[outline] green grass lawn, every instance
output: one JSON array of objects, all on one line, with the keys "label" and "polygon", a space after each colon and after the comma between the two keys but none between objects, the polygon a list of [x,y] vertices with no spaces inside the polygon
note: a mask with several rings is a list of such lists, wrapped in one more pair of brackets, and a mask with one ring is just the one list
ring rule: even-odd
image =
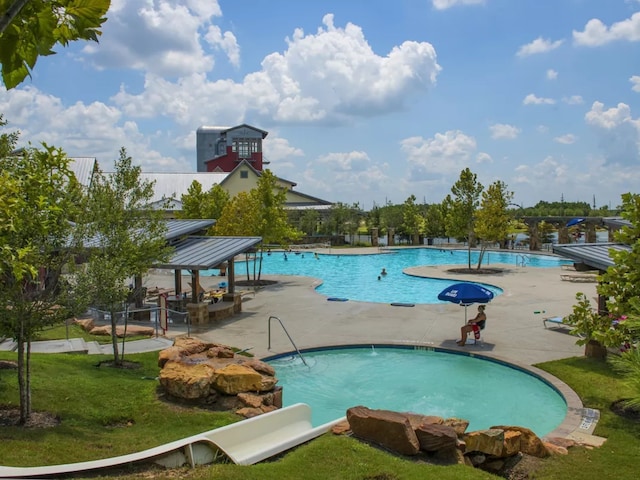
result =
[{"label": "green grass lawn", "polygon": [[[0,464],[12,466],[25,466],[84,461],[134,452],[237,421],[236,415],[178,406],[163,401],[156,378],[159,372],[156,352],[126,356],[141,365],[139,369],[117,369],[96,366],[109,356],[69,354],[33,354],[32,390],[34,411],[48,411],[60,417],[60,426],[47,429],[27,429],[0,425]],[[167,472],[158,469],[153,473],[119,473],[119,478],[163,478],[248,480],[319,479],[387,480],[436,478],[441,479],[486,479],[498,477],[464,466],[442,467],[414,462],[394,456],[350,438],[327,434],[294,450],[275,460],[248,467],[224,464]],[[609,411],[609,404],[627,394],[618,377],[607,365],[582,358],[575,358],[538,365],[574,387],[586,406],[601,410],[601,419],[594,434],[609,438],[603,447],[594,449],[573,448],[570,455],[554,457],[544,461],[535,479],[572,479],[633,478],[637,473],[637,458],[640,453],[640,424],[628,422]],[[15,370],[0,370],[0,406],[19,406]],[[0,359],[14,359],[13,352],[0,352]]]}]

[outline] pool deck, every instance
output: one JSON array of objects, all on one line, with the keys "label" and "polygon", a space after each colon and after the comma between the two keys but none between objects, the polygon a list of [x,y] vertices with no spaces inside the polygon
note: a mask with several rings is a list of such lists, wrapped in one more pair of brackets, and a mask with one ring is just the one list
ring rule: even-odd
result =
[{"label": "pool deck", "polygon": [[[543,321],[544,316],[564,316],[571,312],[576,292],[582,292],[592,299],[596,297],[596,283],[563,282],[561,267],[539,268],[500,264],[490,264],[503,269],[501,274],[464,275],[448,273],[451,266],[419,266],[406,269],[406,273],[419,276],[488,283],[502,288],[504,292],[487,305],[487,325],[484,331],[482,344],[460,347],[456,344],[464,321],[464,308],[453,304],[418,304],[413,307],[355,301],[333,302],[313,290],[322,280],[310,277],[263,275],[265,279],[276,280],[277,284],[261,288],[255,295],[244,297],[242,313],[214,324],[192,329],[191,334],[204,340],[222,343],[241,348],[251,348],[250,352],[259,357],[291,351],[293,346],[276,320],[271,325],[271,348],[269,348],[269,316],[277,316],[299,349],[331,345],[360,344],[395,344],[418,345],[472,352],[526,365],[552,360],[583,355],[583,347],[575,345],[575,338],[562,328],[544,328]],[[145,284],[170,287],[173,281],[173,275],[154,274],[146,280]],[[333,250],[333,254],[373,253],[378,249]],[[185,333],[184,325],[170,325],[167,335],[171,337]],[[476,314],[476,306],[469,306],[469,318]]]}]

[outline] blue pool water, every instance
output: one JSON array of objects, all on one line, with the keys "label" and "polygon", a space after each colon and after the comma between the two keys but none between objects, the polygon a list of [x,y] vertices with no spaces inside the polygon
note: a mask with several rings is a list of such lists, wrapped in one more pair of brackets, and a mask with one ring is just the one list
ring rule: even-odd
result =
[{"label": "blue pool water", "polygon": [[562,396],[544,381],[526,372],[501,363],[462,355],[423,349],[379,347],[366,347],[302,352],[309,367],[305,366],[298,356],[288,355],[266,361],[276,369],[276,375],[283,390],[284,407],[299,402],[310,404],[312,411],[312,423],[316,426],[344,416],[348,408],[360,405],[370,408],[462,418],[470,421],[469,430],[483,429],[502,424],[527,427],[540,436],[548,434],[565,419],[567,406]]},{"label": "blue pool water", "polygon": [[[467,265],[468,255],[466,250],[446,250],[417,248],[395,250],[386,253],[363,255],[333,254],[320,254],[316,257],[312,252],[287,253],[275,252],[263,256],[262,275],[298,275],[319,278],[324,282],[317,288],[318,292],[328,297],[335,297],[368,302],[429,304],[442,303],[437,298],[438,293],[456,281],[438,279],[413,277],[402,273],[407,267],[427,265]],[[535,268],[556,267],[564,263],[572,263],[554,256],[501,252],[486,252],[483,266],[501,263],[516,266],[525,262],[525,268]],[[246,262],[235,262],[236,279],[242,279],[246,274]],[[499,288],[487,284],[483,285],[498,295],[503,291]],[[477,264],[477,252],[472,252],[472,265]],[[389,273],[378,280],[382,267]],[[249,262],[250,271],[253,276],[253,263]],[[469,281],[462,276],[457,281]]]}]

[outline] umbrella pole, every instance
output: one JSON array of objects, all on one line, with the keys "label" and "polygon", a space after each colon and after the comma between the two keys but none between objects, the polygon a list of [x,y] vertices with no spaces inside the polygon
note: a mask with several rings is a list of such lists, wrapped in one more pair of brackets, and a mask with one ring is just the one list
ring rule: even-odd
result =
[{"label": "umbrella pole", "polygon": [[467,323],[467,311],[468,305],[464,305],[465,311],[465,318],[464,325],[468,324]]}]

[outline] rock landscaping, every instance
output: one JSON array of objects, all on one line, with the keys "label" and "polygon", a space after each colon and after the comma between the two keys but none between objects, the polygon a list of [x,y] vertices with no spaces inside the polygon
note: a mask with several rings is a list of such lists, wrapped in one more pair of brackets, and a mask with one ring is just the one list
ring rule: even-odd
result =
[{"label": "rock landscaping", "polygon": [[[98,335],[111,336],[111,325],[102,325],[96,326],[92,318],[85,318],[79,319],[75,318],[72,323],[79,325],[87,332],[93,335]],[[133,325],[128,325],[125,332],[124,326],[116,326],[116,335],[120,338],[127,336],[136,336],[141,335],[152,336],[156,333],[153,327],[149,327]]]},{"label": "rock landscaping", "polygon": [[469,422],[463,419],[421,415],[410,413],[402,413],[385,410],[375,410],[362,406],[348,408],[346,423],[334,427],[334,433],[349,433],[359,439],[376,445],[394,453],[407,456],[417,456],[421,454],[439,463],[448,464],[460,463],[498,473],[508,464],[510,458],[518,456],[530,456],[538,458],[545,458],[551,455],[568,453],[568,449],[576,443],[566,439],[552,439],[542,440],[532,431],[524,427],[499,425],[483,430],[466,432]]},{"label": "rock landscaping", "polygon": [[282,407],[282,390],[276,386],[277,381],[274,369],[266,363],[253,358],[235,354],[231,348],[222,344],[204,342],[198,339],[187,337],[180,337],[175,340],[174,345],[160,352],[158,361],[161,368],[159,379],[161,385],[169,398],[185,403],[198,404],[212,409],[232,411],[247,418],[262,414]]}]

